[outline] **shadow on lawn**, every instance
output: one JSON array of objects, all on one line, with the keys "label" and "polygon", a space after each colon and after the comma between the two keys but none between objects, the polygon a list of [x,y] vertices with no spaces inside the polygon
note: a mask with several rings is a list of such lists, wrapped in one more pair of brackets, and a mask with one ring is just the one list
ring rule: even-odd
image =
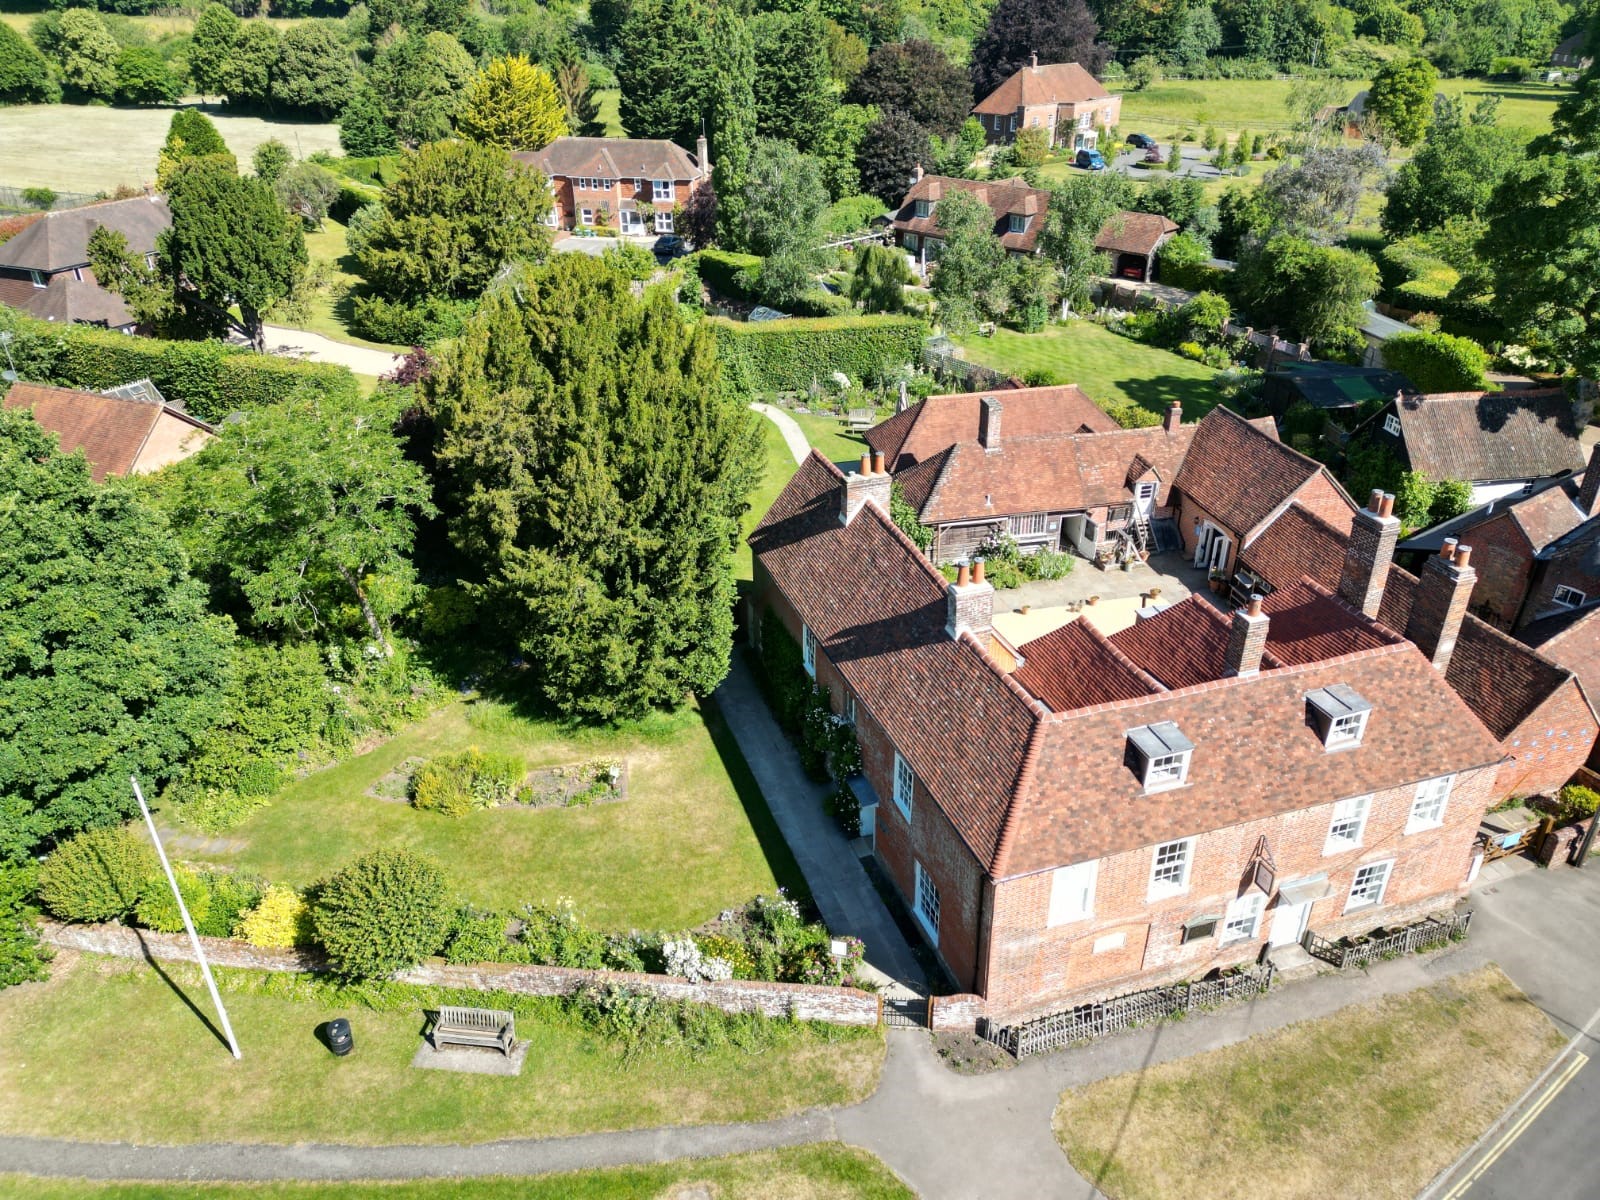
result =
[{"label": "shadow on lawn", "polygon": [[145,961],[156,974],[224,1048],[231,1052],[227,1039],[210,1017],[191,999],[187,993],[163,968],[159,961],[152,955],[146,942],[143,931],[135,929]]},{"label": "shadow on lawn", "polygon": [[1159,416],[1164,414],[1174,401],[1182,402],[1185,422],[1197,421],[1222,401],[1222,395],[1211,381],[1171,375],[1157,375],[1115,380],[1116,385],[1139,406]]}]

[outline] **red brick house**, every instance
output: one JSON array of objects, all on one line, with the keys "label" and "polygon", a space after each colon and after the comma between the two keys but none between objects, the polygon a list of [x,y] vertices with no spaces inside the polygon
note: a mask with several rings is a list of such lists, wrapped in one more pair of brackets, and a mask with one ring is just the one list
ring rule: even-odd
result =
[{"label": "red brick house", "polygon": [[697,191],[710,185],[711,169],[705,136],[698,140],[696,154],[691,154],[669,140],[653,139],[560,137],[540,151],[514,153],[512,158],[545,174],[555,203],[548,222],[560,229],[613,228],[628,236],[675,233],[674,209],[688,205]]},{"label": "red brick house", "polygon": [[171,215],[164,196],[146,196],[48,213],[0,245],[0,302],[44,320],[95,325],[129,333],[135,332],[137,323],[122,298],[99,287],[89,264],[88,241],[94,230],[102,226],[125,235],[130,251],[153,260],[159,234],[171,226]]},{"label": "red brick house", "polygon": [[96,393],[23,382],[13,383],[0,403],[6,410],[27,409],[41,427],[57,435],[62,453],[84,452],[93,480],[149,473],[196,454],[216,438],[216,429],[164,400],[147,380],[101,393]]},{"label": "red brick house", "polygon": [[984,129],[989,144],[1012,142],[1019,130],[1035,126],[1049,129],[1052,145],[1073,149],[1095,147],[1100,130],[1116,126],[1120,119],[1121,96],[1111,95],[1089,72],[1076,63],[1039,65],[1035,54],[1028,65],[1020,69],[971,109]]},{"label": "red brick house", "polygon": [[1468,559],[1430,564],[1412,602],[1434,645],[1421,649],[1340,597],[1380,595],[1399,524],[1388,512],[1362,513],[1338,595],[1304,580],[1229,618],[1194,596],[1108,639],[1081,620],[1025,645],[1014,673],[990,652],[994,591],[978,571],[949,585],[888,517],[889,474],[841,471],[813,452],[753,533],[755,613],[770,608],[802,646],[805,666],[857,730],[874,805],[874,852],[950,974],[994,1018],[1010,1018],[1254,960],[1267,948],[1396,923],[1455,904],[1475,871],[1472,844],[1484,808],[1498,796],[1499,746],[1445,682],[1438,659],[1456,639],[1474,574]]},{"label": "red brick house", "polygon": [[[1573,672],[1592,708],[1600,718],[1600,599],[1583,606],[1532,622],[1520,631],[1519,637],[1535,649],[1545,658]],[[1600,786],[1600,733],[1588,759],[1589,773],[1585,781],[1591,787]]]},{"label": "red brick house", "polygon": [[1160,249],[1180,228],[1175,222],[1162,215],[1127,211],[1123,211],[1109,220],[1096,237],[1095,248],[1111,258],[1111,274],[1116,277],[1148,282],[1156,277],[1157,256]]},{"label": "red brick house", "polygon": [[1020,255],[1037,253],[1036,244],[1049,210],[1050,192],[1030,187],[1020,178],[995,181],[979,181],[924,175],[918,166],[911,187],[889,223],[900,246],[925,263],[936,259],[943,240],[936,213],[939,202],[952,192],[965,192],[989,207],[993,216],[993,232],[1008,252]]}]

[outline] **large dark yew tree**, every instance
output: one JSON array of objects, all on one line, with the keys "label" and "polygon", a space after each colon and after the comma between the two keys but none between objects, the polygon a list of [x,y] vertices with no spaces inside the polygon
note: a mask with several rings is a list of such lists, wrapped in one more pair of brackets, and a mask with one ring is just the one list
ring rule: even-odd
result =
[{"label": "large dark yew tree", "polygon": [[489,290],[473,320],[441,360],[428,385],[428,399],[440,429],[438,454],[452,539],[478,570],[476,585],[534,670],[544,697],[563,713],[587,719],[623,720],[713,689],[728,671],[732,640],[733,554],[749,493],[761,468],[760,436],[742,400],[721,379],[710,328],[684,325],[672,301],[659,290],[640,301],[623,275],[591,256],[560,255],[545,267],[520,266]]},{"label": "large dark yew tree", "polygon": [[710,15],[701,0],[636,0],[615,39],[621,120],[630,138],[666,138],[692,149],[711,108],[711,48]]},{"label": "large dark yew tree", "polygon": [[1030,54],[1037,52],[1040,64],[1077,63],[1097,76],[1111,54],[1111,47],[1098,40],[1100,29],[1084,0],[999,0],[990,14],[987,26],[973,46],[969,70],[974,95],[981,100],[1030,60]]},{"label": "large dark yew tree", "polygon": [[136,810],[128,779],[135,773],[152,795],[177,773],[186,755],[219,718],[228,679],[234,635],[230,621],[207,614],[204,588],[189,577],[187,560],[164,519],[121,484],[96,485],[81,456],[65,457],[26,412],[0,412],[0,565],[0,863],[17,860],[76,830],[120,821]]},{"label": "large dark yew tree", "polygon": [[967,118],[972,106],[971,86],[966,72],[949,58],[941,48],[926,40],[915,39],[906,42],[882,44],[872,50],[865,66],[852,83],[845,99],[853,103],[879,106],[880,110],[899,109],[932,132],[946,139],[953,137]]}]

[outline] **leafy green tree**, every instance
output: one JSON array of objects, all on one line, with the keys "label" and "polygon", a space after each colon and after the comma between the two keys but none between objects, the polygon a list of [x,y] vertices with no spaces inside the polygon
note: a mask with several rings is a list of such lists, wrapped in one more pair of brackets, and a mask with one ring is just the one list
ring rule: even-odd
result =
[{"label": "leafy green tree", "polygon": [[255,175],[270,184],[275,183],[284,171],[294,161],[291,152],[283,142],[276,138],[271,138],[257,146],[252,156],[252,164]]},{"label": "leafy green tree", "polygon": [[[1533,141],[1529,148],[1536,156],[1563,153],[1571,155],[1600,153],[1600,73],[1591,70],[1583,73],[1574,89],[1563,97],[1552,115],[1552,130]],[[1590,46],[1596,44],[1592,32]]]},{"label": "leafy green tree", "polygon": [[598,91],[581,58],[573,57],[559,65],[554,78],[563,103],[566,126],[578,137],[601,137],[606,135],[606,125],[601,117]]},{"label": "leafy green tree", "polygon": [[836,100],[827,54],[824,22],[814,3],[793,12],[772,11],[761,14],[752,21],[756,52],[755,94],[757,132],[764,137],[786,140],[807,152],[819,141]]},{"label": "leafy green tree", "polygon": [[1486,390],[1489,386],[1486,373],[1490,363],[1489,353],[1470,339],[1449,334],[1420,332],[1397,335],[1383,344],[1384,365],[1404,375],[1424,393],[1435,393]]},{"label": "leafy green tree", "polygon": [[1174,142],[1170,148],[1164,163],[1164,169],[1168,172],[1174,174],[1182,170],[1182,143]]},{"label": "leafy green tree", "polygon": [[857,160],[862,191],[877,197],[890,207],[898,207],[911,187],[915,168],[934,162],[934,152],[928,132],[907,115],[896,110],[883,113],[867,127],[860,141]]},{"label": "leafy green tree", "polygon": [[114,95],[117,82],[117,60],[120,52],[118,44],[99,15],[91,9],[72,8],[61,14],[58,24],[57,63],[63,82],[75,92],[86,98],[108,100]]},{"label": "leafy green tree", "polygon": [[972,106],[972,90],[965,71],[932,42],[922,39],[876,46],[846,94],[847,100],[860,105],[875,105],[882,109],[899,109],[937,136],[953,139],[967,119]]},{"label": "leafy green tree", "polygon": [[1054,265],[1059,275],[1059,285],[1064,302],[1073,310],[1086,309],[1094,283],[1111,270],[1110,257],[1095,248],[1100,230],[1128,205],[1129,185],[1121,175],[1109,172],[1071,175],[1052,192],[1050,206],[1039,242],[1042,254]]},{"label": "leafy green tree", "polygon": [[986,143],[987,138],[982,125],[975,117],[969,117],[962,125],[954,138],[947,139],[933,138],[936,173],[953,178],[969,178],[974,176],[974,166]]},{"label": "leafy green tree", "polygon": [[454,117],[463,91],[476,72],[476,64],[451,35],[436,31],[422,35],[406,33],[378,52],[365,78],[377,93],[384,108],[385,120],[401,144],[413,146],[451,136]]},{"label": "leafy green tree", "polygon": [[59,86],[51,79],[48,61],[23,35],[8,25],[0,25],[0,103],[52,103],[59,99]]},{"label": "leafy green tree", "polygon": [[284,169],[272,183],[274,193],[286,209],[301,221],[307,230],[320,228],[341,189],[340,178],[317,162],[300,161]]},{"label": "leafy green tree", "polygon": [[204,323],[197,329],[186,328],[171,286],[158,264],[150,264],[144,256],[132,253],[125,235],[106,226],[97,226],[87,241],[88,258],[94,275],[101,287],[120,296],[142,330],[165,337],[208,336],[214,329],[214,323]]},{"label": "leafy green tree", "polygon": [[227,96],[230,104],[266,107],[270,109],[273,101],[275,77],[280,57],[280,41],[278,33],[267,21],[252,20],[243,23],[234,44],[232,58],[232,72],[228,81]]},{"label": "leafy green tree", "polygon": [[382,979],[414,966],[443,946],[453,910],[443,871],[436,861],[406,849],[379,849],[362,856],[330,877],[319,890],[312,916],[317,939],[322,944],[335,971],[352,979]]},{"label": "leafy green tree", "polygon": [[1514,131],[1498,127],[1492,120],[1461,119],[1454,104],[1441,105],[1423,143],[1412,158],[1400,166],[1387,190],[1381,226],[1392,237],[1440,228],[1453,217],[1482,218],[1499,181],[1520,156],[1520,139]]},{"label": "leafy green tree", "polygon": [[432,515],[433,509],[422,469],[406,459],[394,431],[398,405],[378,398],[358,400],[305,396],[249,413],[244,420],[228,425],[204,451],[164,472],[155,495],[181,533],[198,573],[243,621],[281,637],[365,636],[379,651],[390,652],[393,621],[409,606],[416,586],[411,560],[415,514]]},{"label": "leafy green tree", "polygon": [[998,319],[1010,309],[1013,265],[994,230],[994,217],[987,205],[965,191],[950,191],[938,202],[934,213],[941,239],[936,269],[932,273],[931,290],[938,304],[939,320],[948,333],[967,332],[981,320]]},{"label": "leafy green tree", "polygon": [[868,58],[868,49],[864,40],[842,26],[829,16],[825,21],[825,28],[830,71],[834,82],[841,87],[847,88],[865,66]]},{"label": "leafy green tree", "polygon": [[235,74],[234,55],[240,27],[239,18],[221,3],[208,3],[197,18],[192,32],[189,53],[189,70],[195,86],[201,96],[221,96],[228,93]]},{"label": "leafy green tree", "polygon": [[692,147],[711,108],[712,81],[711,22],[702,0],[634,0],[616,36],[616,73],[621,90],[620,115],[623,126],[633,138],[667,138],[685,147]]},{"label": "leafy green tree", "polygon": [[712,184],[719,201],[717,222],[720,240],[734,249],[743,245],[743,203],[752,146],[755,139],[755,58],[754,41],[747,18],[731,6],[719,6],[713,17],[710,33],[710,51],[715,70],[711,81],[709,112],[709,147],[712,159]]},{"label": "leafy green tree", "polygon": [[1017,168],[1024,170],[1042,165],[1048,157],[1051,145],[1051,132],[1043,126],[1025,128],[1018,131],[1011,148],[1011,160]]},{"label": "leafy green tree", "polygon": [[932,544],[935,533],[934,529],[921,523],[919,511],[906,499],[902,486],[897,482],[891,483],[890,503],[890,518],[913,542],[919,549],[926,553]]},{"label": "leafy green tree", "polygon": [[30,864],[11,866],[0,865],[0,989],[23,983],[44,981],[48,976],[46,965],[53,953],[41,944],[35,922],[38,912],[36,905],[37,870]]},{"label": "leafy green tree", "polygon": [[487,294],[467,329],[448,349],[425,387],[440,431],[438,458],[449,501],[451,539],[475,566],[479,592],[529,662],[538,663],[537,684],[547,701],[570,716],[610,721],[679,705],[688,693],[705,695],[725,677],[731,653],[734,549],[748,496],[761,467],[760,436],[742,396],[721,379],[712,331],[703,323],[687,326],[664,288],[636,299],[625,277],[587,255],[558,255],[545,267],[519,267]]},{"label": "leafy green tree", "polygon": [[431,143],[407,156],[394,183],[383,193],[383,215],[374,222],[359,260],[367,280],[378,293],[392,299],[417,300],[427,297],[468,298],[477,295],[504,264],[518,258],[542,258],[551,241],[543,220],[551,203],[541,175],[515,166],[505,150],[472,142]]},{"label": "leafy green tree", "polygon": [[348,155],[356,157],[371,157],[394,153],[400,147],[394,130],[388,123],[382,99],[364,80],[358,80],[353,87],[348,101],[339,116],[340,148]]},{"label": "leafy green tree", "polygon": [[1323,246],[1293,235],[1279,235],[1246,251],[1235,276],[1241,302],[1255,317],[1257,325],[1278,324],[1298,332],[1302,339],[1317,344],[1337,346],[1347,343],[1365,317],[1364,303],[1376,293],[1379,282],[1377,267],[1365,254],[1340,248]]},{"label": "leafy green tree", "polygon": [[356,76],[352,49],[327,22],[314,21],[289,27],[282,36],[272,79],[272,97],[276,104],[325,117],[341,112],[349,100]]},{"label": "leafy green tree", "polygon": [[1388,62],[1378,71],[1371,84],[1367,107],[1393,139],[1403,146],[1412,146],[1422,139],[1432,115],[1438,72],[1428,60],[1419,57]]},{"label": "leafy green tree", "polygon": [[468,86],[457,115],[457,129],[463,137],[510,151],[538,150],[568,132],[563,101],[551,75],[541,67],[530,64],[526,58],[519,56],[496,59],[479,72]]},{"label": "leafy green tree", "polygon": [[1160,62],[1154,55],[1146,54],[1135,59],[1127,68],[1127,77],[1129,84],[1134,91],[1141,91],[1145,90],[1160,80]]},{"label": "leafy green tree", "polygon": [[831,199],[835,201],[859,194],[862,189],[858,160],[861,143],[868,127],[878,116],[876,109],[851,104],[842,104],[835,107],[813,151],[821,166],[823,179]]},{"label": "leafy green tree", "polygon": [[901,312],[905,307],[904,287],[915,281],[906,261],[905,252],[897,247],[870,244],[857,252],[849,288],[849,298],[868,312]]},{"label": "leafy green tree", "polygon": [[1037,53],[1040,64],[1077,63],[1097,76],[1110,56],[1111,47],[1099,40],[1099,27],[1084,0],[1000,0],[989,12],[987,25],[972,46],[969,72],[974,96],[981,100],[1017,71],[1028,65],[1031,55]]},{"label": "leafy green tree", "polygon": [[152,793],[162,787],[218,718],[233,644],[232,625],[207,613],[204,588],[190,578],[186,559],[164,518],[124,487],[95,485],[81,453],[66,458],[26,411],[0,412],[0,493],[12,499],[0,524],[0,860],[15,862],[80,829],[118,822],[136,810],[127,777],[135,773]]},{"label": "leafy green tree", "polygon": [[1298,162],[1277,167],[1263,178],[1256,200],[1270,217],[1271,229],[1325,242],[1339,241],[1355,218],[1366,189],[1385,174],[1385,160],[1380,148],[1369,141],[1358,146],[1311,149]]},{"label": "leafy green tree", "polygon": [[761,138],[753,146],[743,198],[744,229],[741,244],[764,259],[758,284],[762,301],[781,308],[792,304],[814,287],[814,277],[821,264],[817,250],[821,217],[829,202],[817,160],[796,150],[790,143]]},{"label": "leafy green tree", "polygon": [[115,98],[121,104],[172,104],[183,94],[184,81],[178,74],[169,68],[156,50],[148,47],[127,47],[119,53],[116,63],[116,81]]}]

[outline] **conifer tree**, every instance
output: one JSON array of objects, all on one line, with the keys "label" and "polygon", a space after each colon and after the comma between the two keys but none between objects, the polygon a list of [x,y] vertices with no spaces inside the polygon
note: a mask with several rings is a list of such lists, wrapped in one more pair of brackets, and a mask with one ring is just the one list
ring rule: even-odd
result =
[{"label": "conifer tree", "polygon": [[568,132],[563,101],[554,81],[542,67],[532,65],[524,55],[499,58],[480,71],[469,85],[456,119],[459,134],[474,141],[514,151],[539,150]]},{"label": "conifer tree", "polygon": [[617,35],[617,77],[621,89],[620,118],[630,138],[668,138],[687,148],[694,145],[706,115],[710,91],[710,23],[702,0],[636,0]]},{"label": "conifer tree", "polygon": [[757,48],[754,88],[759,135],[790,142],[807,153],[820,141],[829,116],[837,103],[827,51],[825,24],[814,2],[796,12],[767,11],[756,18],[753,30]]},{"label": "conifer tree", "polygon": [[504,631],[534,668],[542,695],[564,715],[597,720],[630,719],[713,689],[728,672],[732,637],[733,553],[747,499],[761,465],[759,436],[741,397],[722,381],[710,329],[685,325],[665,292],[634,298],[628,279],[605,262],[583,255],[559,255],[546,266],[517,266],[493,287],[428,381],[428,401],[441,433],[438,454],[452,539],[477,569],[475,587],[503,619]]},{"label": "conifer tree", "polygon": [[736,248],[743,246],[743,205],[751,148],[755,135],[755,103],[754,94],[755,60],[754,44],[748,21],[731,7],[718,9],[711,33],[712,56],[715,69],[711,92],[709,142],[713,166],[713,188],[719,200],[718,229],[723,244]]}]

